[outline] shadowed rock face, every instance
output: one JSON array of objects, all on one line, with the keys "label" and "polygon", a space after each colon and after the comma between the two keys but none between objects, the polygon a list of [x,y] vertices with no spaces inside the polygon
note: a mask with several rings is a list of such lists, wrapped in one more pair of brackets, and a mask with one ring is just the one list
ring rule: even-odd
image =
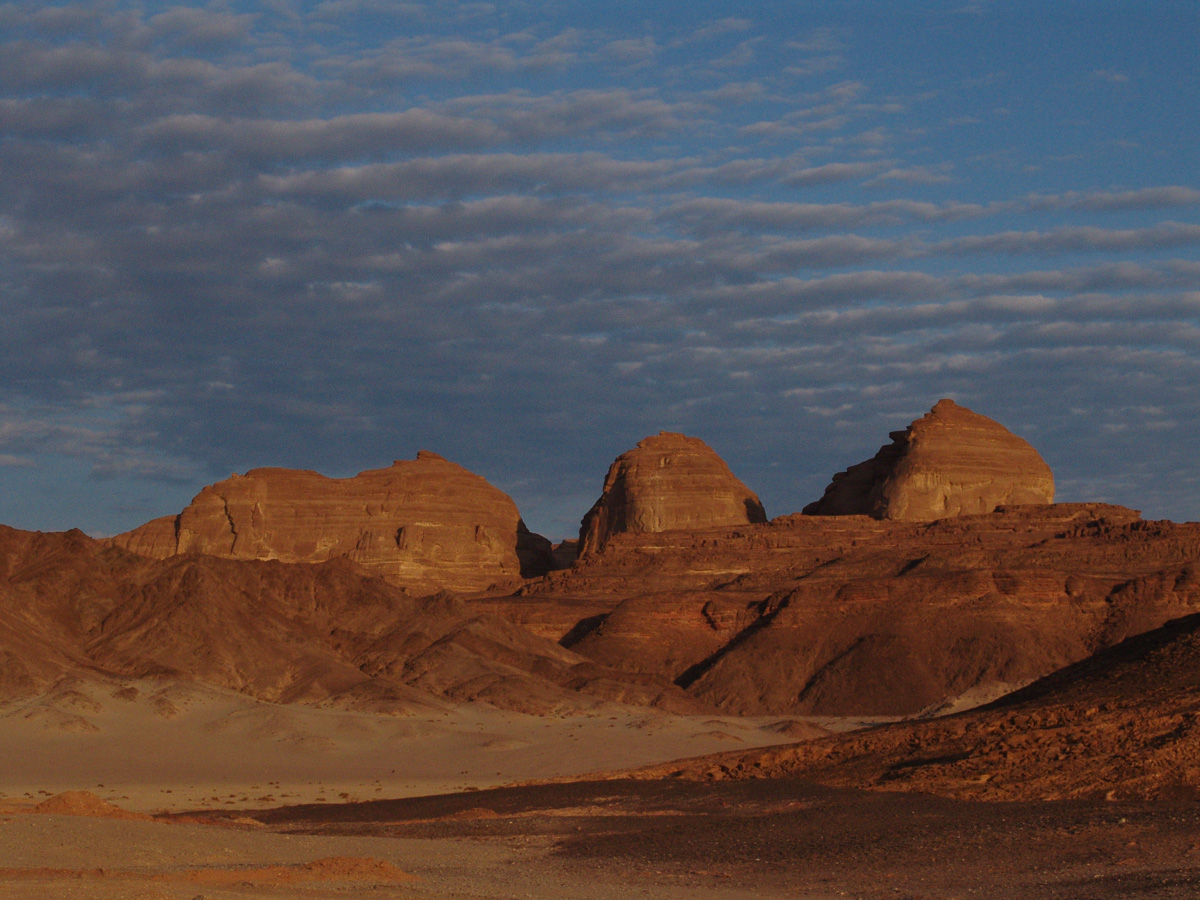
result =
[{"label": "shadowed rock face", "polygon": [[662,432],[639,442],[635,448],[618,457],[608,471],[602,494],[581,522],[579,556],[596,551],[614,534],[627,532],[640,533],[699,529],[765,522],[766,518],[759,498],[736,478],[722,459],[704,441],[676,433]]},{"label": "shadowed rock face", "polygon": [[891,433],[892,443],[881,448],[874,457],[834,476],[821,499],[803,508],[807,515],[868,515],[880,519],[927,521],[951,516],[989,513],[1002,505],[1051,504],[1055,497],[1052,471],[1032,446],[990,419],[943,398],[923,417],[913,422],[905,431]]},{"label": "shadowed rock face", "polygon": [[[1100,797],[1114,800],[1134,797],[1195,798],[1200,789],[1200,730],[1195,726],[1200,710],[1200,614],[1174,619],[1160,628],[1135,636],[1048,676],[987,706],[947,718],[901,723],[812,743],[690,761],[661,774],[712,779],[802,777],[836,785],[936,793],[968,799],[1005,801]],[[1196,583],[1195,567],[1179,575],[1181,580]]]},{"label": "shadowed rock face", "polygon": [[59,534],[29,533],[0,526],[0,701],[41,693],[66,675],[80,671],[138,678],[177,678],[232,689],[272,702],[326,702],[349,708],[395,713],[472,701],[532,714],[578,711],[610,701],[688,712],[711,711],[665,680],[610,670],[445,592],[416,598],[342,557],[315,564],[217,558],[190,552],[157,561],[103,544],[76,531]]},{"label": "shadowed rock face", "polygon": [[903,715],[986,700],[1177,616],[1200,612],[1200,523],[1146,522],[1135,511],[1095,503],[1004,507],[987,515],[950,517],[932,522],[881,521],[864,516],[783,516],[767,524],[695,531],[614,534],[601,550],[580,559],[574,567],[526,584],[517,598],[488,598],[487,608],[566,643],[574,651],[607,666],[672,680],[695,698],[740,715]]},{"label": "shadowed rock face", "polygon": [[433,453],[422,451],[415,460],[395,462],[390,468],[366,471],[348,479],[329,478],[314,472],[276,468],[257,469],[204,488],[179,516],[161,518],[111,540],[115,545],[154,559],[192,552],[234,559],[272,559],[287,562],[318,562],[344,556],[395,584],[421,589],[482,590],[495,583],[547,571],[551,564],[549,542],[528,532],[512,499],[481,477]]}]

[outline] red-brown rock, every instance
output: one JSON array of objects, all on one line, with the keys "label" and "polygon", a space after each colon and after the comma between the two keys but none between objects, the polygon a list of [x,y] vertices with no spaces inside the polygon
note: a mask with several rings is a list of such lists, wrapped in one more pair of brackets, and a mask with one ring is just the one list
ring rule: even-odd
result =
[{"label": "red-brown rock", "polygon": [[988,699],[1174,617],[1200,611],[1200,584],[1187,574],[1200,564],[1200,525],[1142,521],[1135,511],[1093,503],[1006,507],[986,515],[947,518],[933,522],[880,521],[863,516],[786,516],[765,524],[724,529],[612,535],[605,547],[571,567],[527,584],[517,598],[487,600],[489,608],[561,638],[571,649],[603,664],[672,680],[698,699],[738,715],[901,715]]},{"label": "red-brown rock", "polygon": [[[836,785],[942,794],[972,800],[1024,801],[1106,797],[1109,801],[1148,797],[1194,800],[1200,790],[1200,688],[1200,615],[1192,614],[1130,639],[1052,674],[989,705],[953,716],[905,722],[803,744],[705,758],[665,767],[657,774],[707,779],[801,777]],[[1200,574],[1193,565],[1178,576],[1195,585]]]},{"label": "red-brown rock", "polygon": [[704,441],[676,433],[662,432],[639,442],[636,447],[618,457],[608,471],[601,496],[584,518],[581,525],[579,551],[582,557],[601,548],[611,535],[619,533],[651,533],[678,530],[694,530],[767,521],[761,502],[730,470],[721,458]]},{"label": "red-brown rock", "polygon": [[1054,487],[1052,472],[1032,446],[990,419],[943,398],[927,414],[903,431],[891,433],[892,443],[882,447],[874,457],[835,475],[822,498],[804,508],[805,515],[869,515],[879,519],[930,520],[951,516],[987,513],[1001,506],[1053,503]]},{"label": "red-brown rock", "polygon": [[432,452],[422,451],[415,460],[395,462],[390,468],[362,472],[351,478],[329,478],[315,472],[275,468],[256,469],[204,488],[178,516],[161,518],[112,539],[112,543],[141,555],[159,559],[183,553],[199,553],[226,558],[318,562],[344,556],[397,585],[428,590],[474,591],[551,569],[550,543],[527,530],[512,499],[482,478]]},{"label": "red-brown rock", "polygon": [[273,702],[330,702],[347,707],[393,713],[472,700],[531,714],[576,711],[610,701],[689,712],[712,710],[661,678],[612,670],[445,592],[417,598],[342,557],[315,564],[229,559],[188,553],[157,561],[97,542],[78,532],[42,535],[0,527],[0,701],[33,695],[78,672],[138,678],[177,678],[232,689]]}]

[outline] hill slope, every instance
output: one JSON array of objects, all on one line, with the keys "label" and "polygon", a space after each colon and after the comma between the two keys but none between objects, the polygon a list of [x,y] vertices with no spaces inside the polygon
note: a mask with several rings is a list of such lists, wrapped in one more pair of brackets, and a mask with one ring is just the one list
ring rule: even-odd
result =
[{"label": "hill slope", "polygon": [[350,706],[395,711],[441,699],[457,702],[481,700],[506,708],[536,713],[585,707],[604,699],[685,710],[705,708],[662,679],[615,672],[446,594],[415,598],[343,558],[317,564],[230,560],[189,554],[156,561],[93,541],[80,533],[33,534],[0,527],[0,697],[34,693],[73,669],[91,669],[133,677],[162,676],[196,680],[278,702],[333,700]]},{"label": "hill slope", "polygon": [[657,769],[655,773],[710,779],[800,776],[835,785],[928,792],[970,799],[1001,800],[1056,799],[1075,797],[1195,797],[1200,795],[1200,615],[1190,615],[1128,640],[1044,678],[989,705],[956,716],[901,723],[802,744],[742,754],[727,754]]}]

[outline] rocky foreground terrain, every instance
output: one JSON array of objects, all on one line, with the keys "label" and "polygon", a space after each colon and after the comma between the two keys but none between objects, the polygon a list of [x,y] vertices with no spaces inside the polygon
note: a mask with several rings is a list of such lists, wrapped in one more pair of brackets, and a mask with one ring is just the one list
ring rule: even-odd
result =
[{"label": "rocky foreground terrain", "polygon": [[834,785],[900,791],[916,791],[977,800],[1032,800],[1154,798],[1195,801],[1200,795],[1200,615],[1190,615],[1130,639],[982,707],[953,716],[892,724],[862,732],[750,753],[735,753],[647,771],[648,776],[710,780],[803,777]]}]

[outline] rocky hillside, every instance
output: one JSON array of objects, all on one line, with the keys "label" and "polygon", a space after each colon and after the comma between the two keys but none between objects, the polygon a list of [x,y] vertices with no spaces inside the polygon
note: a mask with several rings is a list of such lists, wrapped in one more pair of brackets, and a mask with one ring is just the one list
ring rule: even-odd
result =
[{"label": "rocky hillside", "polygon": [[905,430],[891,433],[891,443],[882,447],[874,457],[835,475],[821,499],[805,507],[804,512],[811,515],[869,515],[880,519],[929,520],[956,515],[986,513],[1004,505],[1053,503],[1055,491],[1051,470],[1035,449],[998,423],[944,398],[928,414],[910,424]]},{"label": "rocky hillside", "polygon": [[548,635],[560,637],[572,650],[609,666],[672,680],[698,699],[735,714],[906,715],[937,707],[961,698],[989,699],[1180,615],[1200,610],[1200,525],[1144,521],[1132,510],[1089,503],[1018,507],[924,523],[881,521],[866,517],[791,516],[734,529],[613,535],[603,550],[582,559],[571,569],[528,583],[517,596],[483,598],[478,604]]},{"label": "rocky hillside", "polygon": [[579,554],[583,556],[599,551],[614,534],[706,529],[714,527],[766,522],[766,517],[760,499],[736,477],[722,459],[704,441],[681,434],[663,432],[642,440],[632,449],[618,456],[608,470],[600,497],[584,517],[580,529]]},{"label": "rocky hillside", "polygon": [[351,707],[397,712],[419,705],[476,700],[531,713],[583,709],[608,700],[680,710],[706,709],[665,680],[613,671],[443,592],[417,598],[341,558],[318,564],[234,560],[187,553],[155,561],[90,539],[81,533],[37,534],[0,527],[0,698],[37,693],[64,674],[83,669],[128,676],[193,679],[276,702],[331,701]]},{"label": "rocky hillside", "polygon": [[[1109,799],[1156,797],[1194,800],[1200,793],[1200,615],[1189,615],[1126,641],[1040,680],[988,706],[946,718],[902,723],[799,745],[741,754],[727,754],[658,769],[654,774],[711,779],[801,776],[825,783],[892,790],[912,790],[971,799],[1014,800],[1102,797]],[[1194,567],[1180,576],[1194,585],[1198,577]]]}]

